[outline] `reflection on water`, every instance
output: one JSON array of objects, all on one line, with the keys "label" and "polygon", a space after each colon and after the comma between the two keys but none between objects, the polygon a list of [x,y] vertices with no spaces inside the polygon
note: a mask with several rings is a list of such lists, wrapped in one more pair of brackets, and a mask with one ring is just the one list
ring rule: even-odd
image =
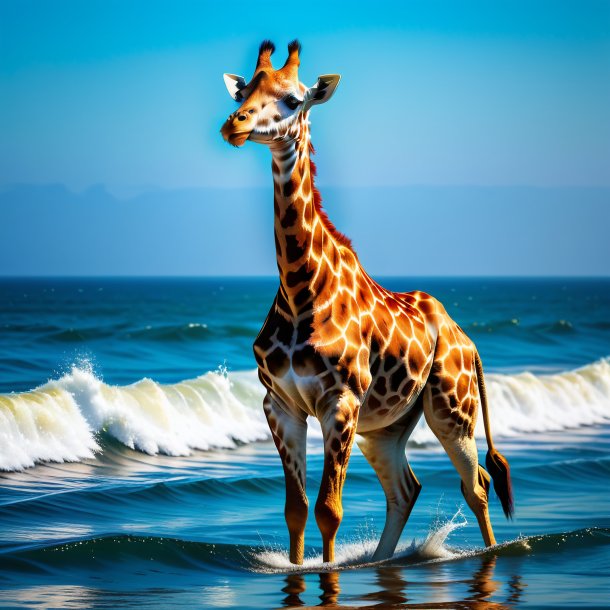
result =
[{"label": "reflection on water", "polygon": [[339,572],[327,572],[325,573],[320,573],[320,587],[322,591],[320,598],[323,602],[319,605],[326,606],[337,605],[340,592],[339,577]]},{"label": "reflection on water", "polygon": [[392,567],[389,566],[385,568],[377,568],[375,581],[379,589],[363,596],[365,599],[390,605],[407,603],[408,599],[406,592],[407,582],[403,577],[404,568],[396,566]]},{"label": "reflection on water", "polygon": [[299,595],[305,592],[306,588],[305,580],[301,574],[292,573],[287,575],[286,580],[286,585],[281,591],[287,594],[283,601],[283,605],[286,607],[304,606],[304,602],[300,599]]},{"label": "reflection on water", "polygon": [[[504,581],[495,575],[497,556],[490,555],[474,559],[476,571],[468,578],[456,578],[446,564],[432,563],[422,566],[380,566],[375,569],[373,580],[376,589],[356,596],[352,592],[348,597],[352,600],[357,597],[359,602],[354,606],[341,597],[340,574],[346,577],[347,573],[335,572],[323,572],[319,574],[320,606],[339,606],[343,608],[361,608],[370,606],[376,608],[422,608],[434,609],[465,608],[475,610],[498,610],[514,608],[521,599],[525,585],[519,575],[513,575]],[[283,608],[297,608],[307,605],[303,598],[307,587],[304,575],[292,573],[285,577],[286,586],[281,591],[287,594],[283,600]],[[370,580],[371,572],[362,569],[362,580]],[[427,578],[417,578],[422,576],[421,568],[426,568]]]}]

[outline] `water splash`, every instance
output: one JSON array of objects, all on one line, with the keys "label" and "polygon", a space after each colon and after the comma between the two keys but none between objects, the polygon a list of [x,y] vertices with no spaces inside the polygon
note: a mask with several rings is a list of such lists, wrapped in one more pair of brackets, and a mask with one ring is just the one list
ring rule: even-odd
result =
[{"label": "water splash", "polygon": [[252,553],[252,569],[256,571],[275,573],[304,572],[319,572],[358,568],[391,563],[419,563],[432,560],[460,558],[461,552],[449,548],[446,544],[448,537],[455,531],[466,526],[467,522],[461,510],[460,508],[450,519],[437,519],[431,524],[427,537],[422,541],[413,540],[410,544],[399,545],[393,556],[383,561],[373,562],[373,556],[379,541],[379,536],[369,537],[366,533],[363,538],[361,533],[355,540],[336,544],[335,561],[331,563],[325,563],[320,552],[306,557],[300,566],[290,563],[287,551],[277,545],[267,546],[265,550]]}]

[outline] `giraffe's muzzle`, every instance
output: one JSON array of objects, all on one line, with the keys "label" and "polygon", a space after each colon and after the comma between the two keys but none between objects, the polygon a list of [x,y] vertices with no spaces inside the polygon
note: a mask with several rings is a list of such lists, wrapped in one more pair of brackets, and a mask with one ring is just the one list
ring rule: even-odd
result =
[{"label": "giraffe's muzzle", "polygon": [[241,147],[249,137],[256,123],[256,114],[254,109],[241,108],[228,117],[221,129],[221,134],[226,141],[236,147]]}]

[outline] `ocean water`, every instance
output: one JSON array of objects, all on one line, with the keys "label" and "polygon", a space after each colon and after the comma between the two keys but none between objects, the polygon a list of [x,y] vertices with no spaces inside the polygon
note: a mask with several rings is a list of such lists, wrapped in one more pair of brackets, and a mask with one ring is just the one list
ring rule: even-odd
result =
[{"label": "ocean water", "polygon": [[[75,608],[271,608],[334,605],[344,608],[603,608],[610,599],[610,279],[460,279],[388,278],[381,283],[395,290],[423,289],[438,297],[478,346],[486,371],[494,439],[512,467],[516,509],[514,521],[506,521],[494,495],[489,506],[498,546],[485,551],[476,522],[461,498],[459,477],[422,419],[408,447],[409,460],[423,487],[394,558],[376,565],[370,560],[384,523],[385,501],[376,477],[356,447],[350,461],[344,495],[344,519],[339,532],[336,565],[322,564],[320,536],[311,513],[306,532],[306,562],[299,570],[288,563],[282,468],[264,420],[251,346],[278,286],[272,279],[52,279],[0,281],[0,607]],[[319,428],[312,422],[308,439],[308,493],[313,506],[323,466]],[[478,429],[480,457],[487,449]]]}]

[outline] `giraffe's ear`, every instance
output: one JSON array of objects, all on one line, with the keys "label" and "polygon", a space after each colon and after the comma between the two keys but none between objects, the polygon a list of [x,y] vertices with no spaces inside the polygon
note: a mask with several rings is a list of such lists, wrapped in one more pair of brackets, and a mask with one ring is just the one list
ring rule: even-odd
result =
[{"label": "giraffe's ear", "polygon": [[305,109],[309,109],[312,105],[319,104],[326,102],[332,97],[341,77],[337,74],[330,74],[319,76],[316,84],[307,91],[304,97],[304,105]]},{"label": "giraffe's ear", "polygon": [[240,91],[246,87],[246,83],[243,77],[232,74],[225,73],[223,76],[225,84],[229,93],[234,100],[241,101],[243,97]]}]

